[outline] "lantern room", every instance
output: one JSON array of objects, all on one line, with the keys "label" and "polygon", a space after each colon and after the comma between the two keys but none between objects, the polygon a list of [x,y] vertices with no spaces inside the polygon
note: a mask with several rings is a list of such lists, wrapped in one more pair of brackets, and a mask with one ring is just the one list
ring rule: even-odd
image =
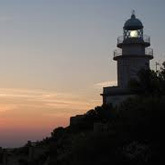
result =
[{"label": "lantern room", "polygon": [[137,19],[135,15],[135,11],[133,11],[130,19],[128,19],[125,23],[123,28],[124,32],[124,39],[131,38],[143,38],[143,26],[142,22],[138,19]]}]

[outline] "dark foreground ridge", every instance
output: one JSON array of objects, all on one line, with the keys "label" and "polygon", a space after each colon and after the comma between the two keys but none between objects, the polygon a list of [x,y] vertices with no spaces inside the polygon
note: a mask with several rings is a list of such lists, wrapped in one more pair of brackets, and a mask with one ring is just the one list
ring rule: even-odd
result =
[{"label": "dark foreground ridge", "polygon": [[165,69],[161,69],[160,73],[152,71],[144,71],[139,73],[140,81],[130,81],[130,88],[138,93],[137,97],[131,98],[121,103],[118,107],[106,106],[99,106],[94,109],[90,110],[86,113],[72,118],[69,126],[65,128],[61,127],[55,129],[51,134],[51,136],[44,139],[42,141],[33,143],[29,141],[24,147],[12,149],[10,150],[0,149],[0,165],[160,165],[164,164],[164,155],[163,150],[164,136],[165,114],[164,108],[165,106]]}]

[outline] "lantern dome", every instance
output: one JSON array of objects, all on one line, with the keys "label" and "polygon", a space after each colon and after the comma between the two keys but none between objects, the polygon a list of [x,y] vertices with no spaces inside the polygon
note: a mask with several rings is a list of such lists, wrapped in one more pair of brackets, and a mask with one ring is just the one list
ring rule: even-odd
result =
[{"label": "lantern dome", "polygon": [[124,25],[124,29],[127,30],[134,30],[143,29],[143,25],[141,21],[140,20],[136,18],[135,13],[133,12],[130,19],[127,20]]}]

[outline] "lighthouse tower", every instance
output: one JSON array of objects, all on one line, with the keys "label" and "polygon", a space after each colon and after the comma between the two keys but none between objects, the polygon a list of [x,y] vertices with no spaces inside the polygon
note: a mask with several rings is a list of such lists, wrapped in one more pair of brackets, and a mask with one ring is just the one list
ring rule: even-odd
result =
[{"label": "lighthouse tower", "polygon": [[118,37],[117,42],[117,46],[118,48],[114,51],[114,55],[113,60],[117,61],[117,80],[118,85],[114,87],[104,87],[102,97],[103,95],[103,104],[113,104],[115,105],[127,98],[132,96],[133,94],[129,91],[128,86],[128,82],[132,79],[136,79],[137,77],[137,73],[142,69],[149,69],[149,63],[152,58],[153,60],[153,49],[149,48],[150,44],[150,37],[146,35],[143,34],[143,26],[142,22],[138,19],[136,18],[135,13],[134,11],[133,11],[130,19],[127,20],[124,25],[123,30],[123,36]]}]

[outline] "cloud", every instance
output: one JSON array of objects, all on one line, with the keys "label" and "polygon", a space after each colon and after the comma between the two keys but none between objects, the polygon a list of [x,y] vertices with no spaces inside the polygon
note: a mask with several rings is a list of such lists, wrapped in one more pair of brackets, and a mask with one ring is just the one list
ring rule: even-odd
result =
[{"label": "cloud", "polygon": [[0,112],[4,112],[12,110],[16,108],[16,106],[12,105],[10,105],[0,104]]},{"label": "cloud", "polygon": [[28,99],[26,98],[30,99],[43,100],[43,101],[45,100],[49,100],[57,98],[63,98],[67,96],[69,98],[73,95],[69,94],[71,95],[67,94],[60,93],[53,91],[42,90],[36,89],[26,89],[10,88],[0,88],[0,98],[15,98]]},{"label": "cloud", "polygon": [[83,114],[88,110],[95,107],[98,101],[93,98],[89,99],[89,97],[84,99],[84,96],[69,93],[65,93],[56,91],[35,89],[29,89],[7,88],[0,88],[0,133],[1,131],[0,138],[1,139],[0,143],[3,143],[2,139],[8,139],[13,142],[13,137],[18,134],[23,135],[25,134],[28,135],[25,139],[27,140],[32,138],[27,137],[35,135],[35,140],[39,137],[43,138],[45,136],[55,128],[61,126],[68,126],[70,117],[79,114]]},{"label": "cloud", "polygon": [[81,96],[75,95],[68,93],[62,93],[54,91],[45,90],[33,89],[25,89],[5,88],[0,88],[0,112],[4,112],[14,109],[12,110],[20,109],[24,110],[31,109],[51,110],[51,111],[56,110],[55,113],[61,113],[61,110],[64,109],[71,112],[71,111],[76,109],[79,110],[87,110],[92,106],[94,106],[95,102],[88,100],[81,100]]},{"label": "cloud", "polygon": [[94,85],[96,88],[102,88],[108,86],[116,86],[117,85],[117,81],[115,80],[111,81],[106,81],[98,83]]}]

